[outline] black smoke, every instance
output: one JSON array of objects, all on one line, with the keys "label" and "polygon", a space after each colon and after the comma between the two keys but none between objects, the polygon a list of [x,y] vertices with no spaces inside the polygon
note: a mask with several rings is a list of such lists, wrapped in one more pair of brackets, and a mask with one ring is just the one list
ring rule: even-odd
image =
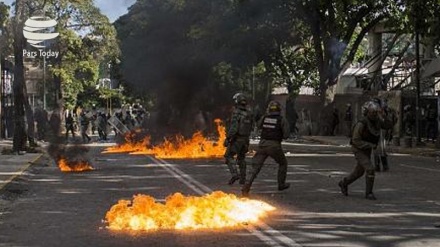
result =
[{"label": "black smoke", "polygon": [[79,142],[73,145],[67,145],[67,141],[65,136],[62,132],[62,123],[63,125],[62,116],[62,112],[60,108],[56,108],[52,113],[49,120],[49,126],[47,134],[47,139],[49,143],[47,151],[50,156],[54,161],[56,165],[60,159],[66,159],[69,161],[79,161],[77,160],[86,161],[87,153],[89,152],[89,148],[79,143]]},{"label": "black smoke", "polygon": [[[225,118],[229,113],[226,109],[232,105],[232,97],[236,92],[249,90],[249,82],[231,82],[227,86],[213,74],[213,68],[222,61],[231,64],[234,69],[233,79],[242,77],[246,71],[252,70],[252,66],[263,60],[270,60],[278,39],[288,39],[292,35],[289,30],[287,14],[280,0],[268,1],[229,1],[214,0],[210,1],[200,0],[195,1],[173,2],[158,0],[139,0],[129,9],[129,13],[123,16],[115,22],[122,54],[121,74],[124,80],[134,94],[154,95],[156,108],[154,113],[157,130],[162,128],[169,133],[192,133],[194,115],[201,110],[217,117]],[[274,29],[274,22],[278,23]]]}]

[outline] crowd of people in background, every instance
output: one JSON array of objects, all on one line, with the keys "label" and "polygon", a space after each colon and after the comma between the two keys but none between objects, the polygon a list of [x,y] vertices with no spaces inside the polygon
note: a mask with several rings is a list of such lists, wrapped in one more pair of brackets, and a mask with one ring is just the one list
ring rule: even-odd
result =
[{"label": "crowd of people in background", "polygon": [[[66,111],[63,117],[63,132],[66,139],[80,137],[85,144],[93,140],[89,135],[95,136],[96,132],[98,137],[95,141],[107,141],[109,134],[113,131],[115,135],[137,127],[142,126],[144,121],[150,117],[150,113],[137,104],[124,106],[114,111],[112,115],[108,110],[97,110],[93,108],[88,109],[79,107],[73,110]],[[326,128],[328,135],[344,135],[350,138],[352,129],[356,121],[354,110],[351,104],[347,103],[344,107],[339,107],[333,106],[324,122],[320,121]],[[302,108],[297,111],[292,102],[288,100],[286,103],[285,112],[291,132],[289,139],[297,139],[300,135],[323,135],[317,132],[311,111],[308,109]],[[421,125],[420,130],[423,136],[427,141],[435,142],[437,135],[437,107],[431,103],[421,108]],[[402,111],[398,117],[402,119],[401,126],[401,137],[413,137],[417,134],[415,130],[416,124],[415,109],[409,103],[402,107]],[[48,119],[51,114],[40,106],[34,108],[34,117],[36,130],[35,137],[38,141],[47,141]],[[204,121],[195,121],[195,127],[200,130],[205,129],[209,123],[205,118]],[[119,129],[113,125],[118,121],[124,129]],[[254,130],[251,135],[252,138],[258,138]],[[205,114],[198,114],[195,118],[199,119]],[[109,124],[110,119],[116,120]]]},{"label": "crowd of people in background", "polygon": [[[83,143],[88,143],[94,140],[90,135],[94,136],[97,132],[97,139],[94,141],[103,142],[108,141],[108,135],[113,131],[116,136],[123,130],[117,128],[109,122],[113,117],[113,120],[122,124],[127,127],[128,130],[141,126],[146,117],[148,117],[148,112],[139,105],[135,105],[123,107],[114,111],[114,114],[111,114],[105,110],[99,110],[80,108],[65,111],[63,118],[64,128],[62,128],[66,141],[71,140],[75,140],[76,137],[80,136]],[[49,112],[41,107],[36,107],[34,110],[34,118],[36,126],[36,138],[40,141],[47,141],[47,135],[49,124]]]},{"label": "crowd of people in background", "polygon": [[[300,135],[335,136],[347,136],[349,139],[354,125],[359,118],[359,109],[353,108],[352,103],[346,103],[345,106],[330,105],[328,110],[312,114],[310,109],[301,108],[301,110],[291,106],[292,102],[288,100],[286,103],[286,115],[291,130],[291,134],[290,138],[297,139]],[[435,143],[438,133],[437,120],[438,122],[438,111],[436,105],[430,102],[420,108],[420,136],[428,142]],[[399,135],[404,138],[412,138],[416,137],[416,119],[415,108],[410,104],[405,103],[400,112],[392,107],[387,107],[393,110],[397,117],[396,122],[401,121],[399,126],[400,130]],[[397,133],[395,129],[393,133],[387,133],[389,142],[391,142],[392,138]]]}]

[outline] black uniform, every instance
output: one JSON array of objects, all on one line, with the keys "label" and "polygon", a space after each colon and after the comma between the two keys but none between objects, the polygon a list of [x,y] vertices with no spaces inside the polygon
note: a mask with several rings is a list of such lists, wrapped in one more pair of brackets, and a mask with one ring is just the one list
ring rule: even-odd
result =
[{"label": "black uniform", "polygon": [[66,139],[68,139],[68,135],[69,131],[71,132],[73,137],[75,137],[74,124],[74,119],[71,114],[68,114],[68,115],[65,120],[66,134]]},{"label": "black uniform", "polygon": [[262,129],[261,138],[257,151],[252,160],[252,171],[251,176],[242,189],[242,196],[248,196],[252,183],[262,169],[265,160],[269,157],[273,158],[279,165],[278,172],[278,189],[283,190],[289,188],[290,185],[286,183],[287,169],[287,160],[284,154],[281,143],[283,139],[287,139],[290,133],[289,128],[289,123],[279,112],[275,112],[263,117],[257,125]]}]

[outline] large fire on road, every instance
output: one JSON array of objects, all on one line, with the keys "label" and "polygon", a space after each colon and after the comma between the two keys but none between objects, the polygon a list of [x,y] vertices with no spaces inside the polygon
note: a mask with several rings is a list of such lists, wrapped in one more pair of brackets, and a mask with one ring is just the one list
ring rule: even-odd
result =
[{"label": "large fire on road", "polygon": [[66,161],[68,160],[64,158],[60,158],[58,162],[58,165],[61,171],[66,172],[81,172],[94,170],[94,168],[86,161]]},{"label": "large fire on road", "polygon": [[101,153],[128,153],[142,151],[147,151],[149,146],[150,146],[150,137],[148,136],[139,141],[136,140],[136,136],[141,132],[138,130],[134,130],[136,131],[130,132],[125,135],[124,139],[126,139],[124,143],[119,145],[106,148],[104,152]]},{"label": "large fire on road", "polygon": [[191,158],[205,158],[222,157],[226,151],[223,143],[226,138],[226,132],[221,120],[217,119],[215,121],[219,135],[218,141],[215,142],[203,136],[201,131],[194,133],[191,139],[186,139],[182,136],[176,136],[173,140],[165,139],[164,142],[156,146],[149,147],[150,139],[149,137],[144,138],[141,142],[134,142],[130,136],[126,137],[126,143],[118,146],[108,148],[102,153],[113,153],[128,152],[131,154],[147,154],[154,155],[158,158],[176,159]]},{"label": "large fire on road", "polygon": [[201,197],[185,196],[180,193],[176,193],[166,198],[165,204],[156,202],[154,198],[147,195],[137,195],[133,197],[133,201],[125,200],[121,200],[108,211],[105,217],[109,229],[114,230],[133,230],[138,231],[169,230],[171,229],[180,230],[232,228],[241,226],[242,224],[255,223],[262,217],[266,216],[269,212],[276,209],[265,202],[243,198],[241,199],[232,194],[227,194],[221,191],[217,191]]}]

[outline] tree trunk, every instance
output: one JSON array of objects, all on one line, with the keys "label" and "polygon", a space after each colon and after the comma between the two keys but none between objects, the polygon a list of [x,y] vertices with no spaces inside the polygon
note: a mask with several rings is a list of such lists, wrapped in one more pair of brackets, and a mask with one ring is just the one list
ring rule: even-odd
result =
[{"label": "tree trunk", "polygon": [[23,26],[24,22],[23,18],[24,12],[24,8],[25,4],[23,0],[16,0],[16,10],[14,36],[14,54],[15,58],[14,79],[13,85],[14,103],[14,124],[13,147],[13,151],[17,152],[26,150],[26,139],[25,122],[24,99],[23,88],[25,83],[24,76],[23,51],[24,44],[23,30]]},{"label": "tree trunk", "polygon": [[48,138],[49,142],[48,151],[49,155],[57,162],[64,155],[65,151],[65,144],[66,140],[63,136],[61,132],[62,132],[63,106],[61,95],[61,80],[58,75],[54,75],[55,101],[56,102],[55,107],[52,112],[49,122],[49,134]]},{"label": "tree trunk", "polygon": [[27,88],[24,82],[23,85],[24,105],[25,109],[27,124],[27,133],[29,144],[29,146],[34,147],[36,146],[35,139],[35,131],[34,116],[33,109],[32,109],[28,98],[27,89]]}]

